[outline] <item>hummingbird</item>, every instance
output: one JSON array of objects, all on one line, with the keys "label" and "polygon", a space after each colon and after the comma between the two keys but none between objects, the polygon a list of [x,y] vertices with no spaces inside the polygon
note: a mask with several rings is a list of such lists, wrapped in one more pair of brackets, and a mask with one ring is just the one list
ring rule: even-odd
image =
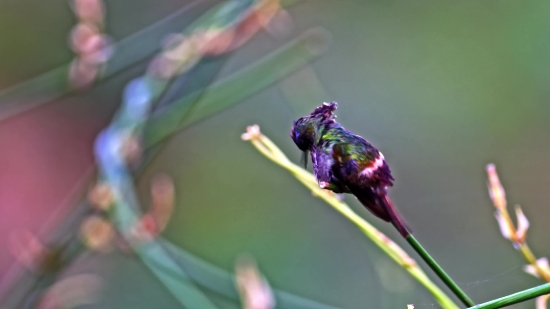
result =
[{"label": "hummingbird", "polygon": [[382,153],[364,138],[347,130],[335,120],[336,116],[334,112],[338,106],[337,102],[325,102],[311,113],[294,121],[290,135],[295,144],[303,153],[304,166],[307,167],[307,157],[309,152],[312,160],[314,173],[320,188],[330,190],[336,193],[351,193],[375,216],[394,225],[401,235],[405,238],[410,235],[410,230],[406,225],[387,195],[387,188],[393,186],[394,179]]}]

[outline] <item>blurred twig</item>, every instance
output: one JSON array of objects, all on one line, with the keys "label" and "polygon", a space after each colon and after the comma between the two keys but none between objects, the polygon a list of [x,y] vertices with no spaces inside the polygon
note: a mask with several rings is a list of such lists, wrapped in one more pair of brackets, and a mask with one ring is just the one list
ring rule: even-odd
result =
[{"label": "blurred twig", "polygon": [[[167,83],[157,83],[149,78],[143,78],[134,81],[127,90],[126,95],[126,100],[135,102],[132,103],[139,104],[133,108],[124,107],[115,119],[116,126],[115,124],[108,130],[111,134],[117,131],[123,134],[117,137],[120,138],[118,142],[122,142],[121,147],[124,148],[127,146],[122,147],[122,143],[126,145],[128,141],[132,145],[136,139],[132,137],[137,135],[143,126],[143,123],[147,117],[148,111],[147,105],[153,101],[154,96],[160,93],[158,86],[162,87]],[[253,90],[245,91],[238,96],[225,98],[223,106],[219,107],[210,106],[209,110],[200,112],[200,118],[196,118],[195,121],[203,118],[209,115],[238,102],[241,99],[251,94],[274,81],[273,77],[268,78],[269,82],[265,83],[261,83],[264,78],[263,77],[268,75],[264,72],[253,70],[251,72],[243,71],[243,77],[249,76],[252,72],[256,79],[260,81],[259,86],[253,86]],[[283,65],[282,67],[292,71],[294,67],[298,67],[311,59],[307,57],[303,59],[304,63],[300,61],[294,62],[291,61],[288,66]],[[116,176],[117,168],[114,167],[115,174],[111,182],[116,185],[120,185],[124,183],[128,183],[128,181],[123,181],[127,176],[120,177],[121,175]],[[118,164],[121,159],[128,159],[114,156],[108,157],[115,153],[106,153],[108,159],[105,162]],[[190,104],[190,102],[197,101],[200,97],[200,93],[195,93],[190,100],[188,100],[182,103]],[[173,129],[180,129],[188,125],[193,122],[187,122],[179,125]],[[282,70],[280,75],[276,73],[275,77],[279,78],[290,72]],[[186,113],[187,109],[185,109],[179,113],[178,119],[181,121],[181,115]],[[285,62],[285,59],[274,57],[273,61],[279,60]],[[222,89],[225,84],[223,82],[218,84]],[[115,146],[117,142],[113,140],[110,141],[116,143],[107,146]],[[312,52],[313,56],[318,55],[318,52]],[[107,147],[106,151],[112,151],[112,148]],[[146,263],[147,261],[147,253],[144,253]],[[164,131],[168,134],[172,133],[174,131]],[[74,217],[76,219],[81,218],[81,215]],[[237,75],[237,79],[240,79],[239,75]],[[157,87],[154,91],[152,87]],[[160,274],[161,278],[164,275]],[[262,73],[262,75],[255,75]],[[143,103],[149,103],[144,105]],[[164,280],[170,280],[165,278]],[[229,80],[232,81],[231,77]],[[235,12],[234,10],[230,12]],[[173,115],[171,110],[171,115]]]},{"label": "blurred twig", "polygon": [[[546,257],[537,259],[527,244],[527,231],[529,227],[529,221],[518,204],[515,207],[517,222],[517,228],[515,226],[507,209],[507,201],[505,191],[501,183],[494,164],[489,164],[486,168],[488,176],[488,187],[490,197],[496,209],[495,216],[499,225],[500,230],[504,238],[510,240],[513,244],[514,248],[518,250],[527,262],[529,264],[523,268],[525,271],[547,282],[550,282],[550,268]],[[549,295],[539,296],[537,303],[537,309],[545,309],[547,300]]]},{"label": "blurred twig", "polygon": [[242,256],[236,261],[235,270],[235,280],[241,299],[243,309],[271,309],[275,308],[275,301],[272,290],[266,278],[260,272],[254,259],[248,256]]},{"label": "blurred twig", "polygon": [[331,206],[359,227],[364,234],[368,237],[383,251],[392,259],[402,267],[427,289],[442,308],[459,308],[445,293],[436,286],[418,266],[415,260],[410,257],[402,248],[355,213],[331,191],[320,189],[313,175],[302,168],[292,163],[276,145],[268,138],[261,134],[258,125],[248,127],[247,132],[242,135],[242,138],[251,142],[255,148],[272,161],[286,169],[317,196],[325,201]]},{"label": "blurred twig", "polygon": [[79,88],[86,88],[91,86],[100,73],[108,59],[112,56],[112,39],[104,33],[105,25],[105,8],[102,0],[72,0],[71,4],[73,11],[78,19],[78,23],[72,30],[70,36],[70,47],[75,52],[76,56],[70,67],[68,80],[72,87]]},{"label": "blurred twig", "polygon": [[[193,17],[206,10],[213,1],[197,0],[158,22],[112,45],[117,52],[109,61],[106,69],[99,78],[104,79],[114,75],[126,68],[150,56],[159,49],[159,38],[163,37],[169,33],[184,28],[193,22]],[[33,108],[57,99],[71,92],[72,88],[68,80],[68,74],[71,64],[66,64],[34,78],[6,89],[0,90],[0,121],[19,114]]]},{"label": "blurred twig", "polygon": [[[133,178],[129,167],[140,159],[143,149],[141,138],[144,125],[156,100],[163,92],[174,77],[188,71],[197,64],[201,57],[226,53],[246,42],[260,27],[261,18],[270,18],[279,5],[278,0],[260,0],[254,1],[235,0],[222,3],[209,11],[183,34],[163,47],[163,51],[156,56],[149,66],[147,74],[130,82],[124,91],[123,104],[109,126],[99,134],[95,146],[95,152],[102,182],[106,184],[112,192],[112,220],[119,231],[138,256],[182,305],[187,308],[213,309],[217,307],[194,284],[155,238],[160,232],[157,225],[153,230],[145,217],[141,217],[139,204],[133,185]],[[159,264],[172,269],[172,274],[168,275],[160,269]],[[246,24],[247,31],[240,31],[241,24]]]},{"label": "blurred twig", "polygon": [[[316,49],[310,50],[310,44],[318,40],[318,35],[325,32],[314,31],[308,33],[280,49],[276,50],[266,57],[253,63],[244,69],[221,80],[208,89],[207,96],[201,96],[202,89],[175,102],[173,106],[159,113],[150,124],[145,125],[144,140],[144,148],[146,149],[165,139],[175,132],[184,129],[198,121],[240,102],[247,97],[266,87],[309,62],[319,55]],[[60,222],[56,231],[52,234],[50,243],[64,241],[79,242],[78,238],[73,237],[67,240],[66,235],[74,235],[83,217],[89,212],[90,206],[88,201],[84,199],[65,220]],[[0,302],[5,303],[4,297],[14,298],[26,289],[20,284],[15,285],[11,283],[11,288],[6,287],[0,294]],[[183,123],[179,123],[188,110],[188,105],[192,103],[197,105],[194,116],[186,119]],[[226,89],[224,93],[237,86],[241,91],[225,96],[217,94],[219,89]],[[15,286],[18,293],[10,293]],[[296,308],[291,305],[283,308]],[[283,305],[286,301],[278,302]],[[317,308],[313,306],[304,308]],[[31,278],[24,277],[30,280],[35,280]],[[290,300],[288,304],[293,304]]]}]

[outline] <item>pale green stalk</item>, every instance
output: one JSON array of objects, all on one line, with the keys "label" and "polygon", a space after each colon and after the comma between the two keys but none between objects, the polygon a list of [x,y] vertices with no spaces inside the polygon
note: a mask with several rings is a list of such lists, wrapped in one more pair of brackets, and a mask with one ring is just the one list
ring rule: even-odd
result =
[{"label": "pale green stalk", "polygon": [[313,175],[290,161],[278,147],[271,140],[260,134],[251,137],[250,140],[255,147],[264,155],[271,160],[291,172],[294,176],[317,196],[325,201],[331,206],[359,227],[359,229],[393,260],[402,267],[414,278],[427,289],[442,308],[455,309],[459,308],[447,295],[432,282],[412,258],[407,255],[405,251],[385,235],[354,212],[351,209],[347,204],[339,200],[334,193],[320,189]]}]

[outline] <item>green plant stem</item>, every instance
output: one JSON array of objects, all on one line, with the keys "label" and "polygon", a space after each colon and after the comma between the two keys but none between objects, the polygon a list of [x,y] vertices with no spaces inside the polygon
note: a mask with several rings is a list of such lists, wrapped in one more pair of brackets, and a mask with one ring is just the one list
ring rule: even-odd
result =
[{"label": "green plant stem", "polygon": [[474,306],[475,304],[460,288],[450,277],[429,254],[411,233],[410,235],[406,237],[406,240],[421,257],[438,276],[463,303],[467,306]]},{"label": "green plant stem", "polygon": [[500,308],[522,302],[540,296],[550,293],[550,282],[542,285],[519,292],[500,298],[477,305],[472,306],[467,309],[495,309]]}]

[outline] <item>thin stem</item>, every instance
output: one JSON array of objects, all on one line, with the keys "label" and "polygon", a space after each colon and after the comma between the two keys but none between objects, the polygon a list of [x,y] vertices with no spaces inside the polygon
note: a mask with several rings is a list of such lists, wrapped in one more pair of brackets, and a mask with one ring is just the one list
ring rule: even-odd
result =
[{"label": "thin stem", "polygon": [[500,209],[500,213],[504,219],[509,228],[512,233],[512,238],[511,240],[517,244],[521,253],[527,262],[534,267],[537,272],[542,279],[547,282],[550,282],[550,275],[543,269],[538,265],[537,260],[534,254],[530,249],[524,239],[522,240],[517,239],[517,230],[513,223],[513,222],[506,208],[502,208],[504,209]]},{"label": "thin stem", "polygon": [[469,307],[469,309],[495,309],[500,308],[521,302],[540,296],[550,293],[550,282],[542,285],[519,292],[500,298],[481,304]]},{"label": "thin stem", "polygon": [[411,234],[405,238],[406,240],[421,257],[438,276],[451,290],[466,306],[474,306],[475,304],[460,288],[450,277],[438,264],[422,246],[414,236]]},{"label": "thin stem", "polygon": [[542,279],[547,282],[550,282],[550,277],[548,273],[538,265],[537,260],[537,259],[531,250],[528,246],[527,243],[523,242],[525,243],[520,244],[519,250],[527,261],[534,267]]}]

